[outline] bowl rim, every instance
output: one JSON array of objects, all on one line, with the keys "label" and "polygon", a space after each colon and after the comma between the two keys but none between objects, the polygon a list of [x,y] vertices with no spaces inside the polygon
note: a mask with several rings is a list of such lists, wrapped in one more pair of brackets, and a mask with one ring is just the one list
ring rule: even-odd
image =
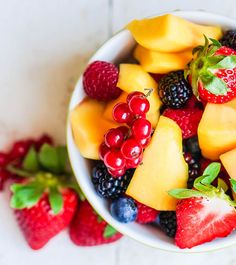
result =
[{"label": "bowl rim", "polygon": [[[73,157],[73,152],[71,152],[72,147],[76,148],[73,138],[69,116],[71,111],[74,107],[74,100],[75,94],[78,88],[81,88],[82,84],[82,74],[81,74],[76,84],[71,96],[69,103],[67,115],[66,130],[66,136],[67,146],[69,158],[73,173],[83,192],[86,198],[96,211],[105,221],[113,226],[116,230],[140,243],[153,248],[169,252],[180,253],[197,253],[210,252],[226,248],[232,246],[236,244],[236,233],[234,240],[227,240],[227,238],[223,244],[218,243],[215,247],[215,242],[221,240],[221,237],[215,240],[190,249],[181,249],[174,245],[174,242],[172,247],[164,247],[161,243],[157,244],[152,243],[135,236],[134,232],[130,232],[123,228],[123,226],[127,226],[127,224],[118,223],[111,216],[111,218],[101,210],[101,208],[93,201],[88,193],[84,192],[85,189],[80,177],[79,177],[75,168],[75,160]],[[191,17],[209,17],[213,20],[217,21],[221,20],[227,24],[231,24],[236,26],[236,20],[232,18],[227,17],[223,15],[207,12],[203,10],[195,11],[184,11],[177,10],[169,12],[164,12],[157,14],[149,16],[149,17],[165,15],[166,14],[172,14],[192,20]],[[107,45],[114,40],[123,34],[128,30],[122,29],[110,38],[103,43],[100,48],[95,51],[88,61],[86,65],[95,60],[97,60],[97,55],[105,50]],[[98,196],[95,191],[93,192]],[[80,102],[78,99],[78,103]]]}]

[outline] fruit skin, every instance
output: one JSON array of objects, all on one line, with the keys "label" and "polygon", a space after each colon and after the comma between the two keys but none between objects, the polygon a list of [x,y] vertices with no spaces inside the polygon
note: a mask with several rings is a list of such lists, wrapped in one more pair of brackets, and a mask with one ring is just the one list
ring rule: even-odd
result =
[{"label": "fruit skin", "polygon": [[96,191],[101,197],[106,198],[115,199],[123,195],[125,192],[131,179],[133,174],[133,170],[127,170],[124,175],[123,175],[119,177],[115,178],[109,174],[107,169],[103,162],[99,163],[93,168],[92,173],[92,181]]},{"label": "fruit skin", "polygon": [[176,109],[182,108],[190,98],[192,94],[192,91],[191,87],[184,77],[184,75],[183,71],[174,71],[176,72],[171,72],[166,75],[160,79],[159,83],[158,92],[160,98],[164,104],[168,107]]},{"label": "fruit skin", "polygon": [[116,200],[112,201],[110,208],[111,214],[115,219],[122,223],[129,223],[135,221],[137,217],[138,211],[137,206],[135,202],[132,198],[122,197]]},{"label": "fruit skin", "polygon": [[236,49],[236,31],[234,30],[230,30],[226,31],[223,35],[223,36],[220,41],[223,46],[226,46],[233,49]]},{"label": "fruit skin", "polygon": [[180,17],[170,14],[166,14],[166,15],[150,18],[139,20],[134,20],[125,27],[130,31],[137,43],[146,48],[152,50],[162,52],[179,52],[184,50],[190,48],[203,44],[204,40],[203,34],[210,38],[218,39],[221,38],[222,34],[221,28],[216,26],[205,26],[193,23],[190,22]]},{"label": "fruit skin", "polygon": [[189,61],[191,61],[192,57],[192,48],[177,53],[159,52],[147,49],[139,45],[138,44],[134,51],[134,57],[141,65],[144,69],[146,71],[150,73],[161,74],[166,74],[172,71],[175,71],[180,69],[184,69]]},{"label": "fruit skin", "polygon": [[203,115],[198,127],[198,136],[200,148],[204,157],[213,160],[218,160],[220,155],[236,147],[236,99],[224,104],[216,104],[208,103],[205,108]]},{"label": "fruit skin", "polygon": [[180,127],[182,131],[183,140],[197,135],[198,127],[203,114],[203,111],[200,109],[189,109],[185,108],[181,109],[176,109],[176,110],[168,108],[163,113],[163,115],[175,121]]},{"label": "fruit skin", "polygon": [[111,236],[107,237],[104,236],[105,230],[108,225],[101,217],[99,217],[88,202],[89,201],[84,201],[80,203],[80,204],[73,220],[70,225],[69,232],[70,237],[72,241],[75,245],[82,246],[93,246],[111,243],[118,240],[123,236],[118,231]]},{"label": "fruit skin", "polygon": [[83,75],[83,86],[86,93],[90,98],[92,98],[103,101],[108,101],[116,98],[120,95],[121,91],[116,85],[118,80],[118,70],[114,64],[108,62],[102,61],[95,61],[88,66]]},{"label": "fruit skin", "polygon": [[135,64],[120,64],[119,69],[119,77],[117,85],[120,89],[127,93],[131,93],[135,91],[138,91],[147,94],[148,92],[149,91],[144,89],[153,89],[153,92],[146,98],[148,99],[150,104],[150,108],[148,112],[147,113],[147,118],[152,124],[153,128],[155,128],[159,118],[159,111],[162,104],[157,92],[157,84],[155,80],[139,65]]},{"label": "fruit skin", "polygon": [[99,160],[99,147],[103,140],[104,135],[108,129],[118,127],[119,125],[113,121],[109,121],[104,119],[102,115],[105,108],[105,104],[89,98],[85,98],[81,103],[74,108],[70,114],[70,119],[74,140],[82,156],[86,158]]},{"label": "fruit skin", "polygon": [[161,229],[167,236],[171,237],[175,237],[177,227],[176,216],[176,212],[174,211],[161,211],[159,214],[158,218],[158,222]]},{"label": "fruit skin", "polygon": [[137,223],[144,224],[152,222],[157,218],[159,212],[154,209],[147,206],[136,201],[136,204],[138,209],[138,213],[136,221]]},{"label": "fruit skin", "polygon": [[137,167],[126,192],[126,194],[132,197],[139,202],[157,210],[175,210],[177,201],[176,199],[168,195],[167,191],[174,188],[184,188],[187,186],[188,172],[188,166],[184,159],[182,152],[182,135],[181,130],[177,124],[167,117],[161,116],[156,129],[149,144],[144,151],[142,164]]},{"label": "fruit skin", "polygon": [[219,198],[215,198],[195,197],[181,200],[178,204],[176,209],[177,223],[177,230],[175,240],[176,245],[181,248],[191,248],[200,244],[211,241],[216,238],[221,237],[225,237],[231,233],[236,227],[236,212],[234,208],[228,202],[224,200]]},{"label": "fruit skin", "polygon": [[76,193],[73,191],[68,189],[63,192],[63,201],[64,203],[63,208],[59,214],[55,215],[53,214],[49,203],[47,194],[44,195],[35,206],[19,210],[15,210],[15,214],[19,225],[29,245],[32,249],[37,250],[41,248],[53,237],[69,225],[74,215],[77,205],[78,201]]}]

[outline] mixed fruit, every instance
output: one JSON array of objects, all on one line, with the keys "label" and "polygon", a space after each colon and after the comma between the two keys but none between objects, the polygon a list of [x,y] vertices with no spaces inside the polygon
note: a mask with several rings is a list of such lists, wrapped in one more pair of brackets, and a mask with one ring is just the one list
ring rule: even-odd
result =
[{"label": "mixed fruit", "polygon": [[196,24],[176,16],[168,14],[157,17],[133,21],[126,26],[137,43],[132,54],[137,63],[123,63],[116,65],[109,62],[99,61],[92,62],[87,68],[83,76],[83,87],[87,96],[71,113],[70,117],[74,138],[82,156],[88,159],[96,160],[91,172],[91,179],[97,193],[102,197],[109,200],[111,216],[123,223],[135,222],[159,226],[166,235],[175,239],[175,244],[181,248],[191,248],[219,237],[227,237],[236,227],[236,194],[236,40],[236,30],[230,30],[223,33],[219,26],[208,26]]},{"label": "mixed fruit", "polygon": [[55,237],[58,233],[68,227],[71,240],[75,245],[82,246],[91,246],[105,244],[116,241],[123,236],[102,219],[93,209],[83,195],[71,173],[68,164],[68,160],[67,151],[65,146],[55,146],[51,137],[44,135],[36,140],[32,139],[16,141],[9,152],[0,152],[0,190],[10,188],[11,194],[10,206],[14,209],[14,214],[18,224],[28,244],[32,249],[37,250],[45,246],[51,238]]}]

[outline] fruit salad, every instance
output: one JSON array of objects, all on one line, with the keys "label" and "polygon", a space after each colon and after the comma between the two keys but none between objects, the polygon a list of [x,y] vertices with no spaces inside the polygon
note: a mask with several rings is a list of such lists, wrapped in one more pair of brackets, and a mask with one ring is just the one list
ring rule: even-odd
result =
[{"label": "fruit salad", "polygon": [[86,96],[71,112],[70,117],[74,139],[82,156],[92,161],[91,180],[98,195],[109,201],[111,215],[121,223],[137,222],[141,225],[152,225],[161,230],[180,248],[191,248],[218,238],[228,236],[236,227],[236,136],[236,31],[232,29],[224,32],[218,25],[200,25],[171,14],[133,21],[126,26],[137,43],[131,55],[136,63],[122,63],[118,65],[103,61],[94,61],[88,66],[83,75],[83,86]]}]

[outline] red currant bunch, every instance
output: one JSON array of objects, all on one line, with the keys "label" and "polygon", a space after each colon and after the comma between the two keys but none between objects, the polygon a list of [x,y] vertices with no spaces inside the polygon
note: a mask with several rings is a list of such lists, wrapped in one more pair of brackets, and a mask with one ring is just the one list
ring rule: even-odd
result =
[{"label": "red currant bunch", "polygon": [[103,160],[110,174],[115,177],[123,175],[128,168],[135,168],[142,162],[143,154],[143,149],[150,143],[152,128],[151,123],[146,119],[146,115],[150,108],[150,104],[146,96],[141,92],[136,91],[131,93],[127,97],[126,102],[121,102],[115,105],[113,109],[113,117],[116,122],[127,125],[130,127],[122,126],[108,130],[104,137],[104,142],[100,145],[99,152],[100,159]]}]

